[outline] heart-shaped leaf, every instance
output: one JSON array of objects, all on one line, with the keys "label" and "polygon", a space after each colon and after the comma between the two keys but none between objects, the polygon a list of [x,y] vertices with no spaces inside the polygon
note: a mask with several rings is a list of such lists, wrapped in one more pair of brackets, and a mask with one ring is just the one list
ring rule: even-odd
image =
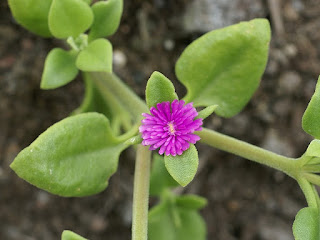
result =
[{"label": "heart-shaped leaf", "polygon": [[150,195],[155,196],[161,196],[161,195],[165,189],[179,186],[179,185],[170,175],[165,167],[164,160],[163,156],[157,155],[159,154],[154,154],[153,156],[153,160],[151,173],[150,182]]},{"label": "heart-shaped leaf", "polygon": [[84,32],[89,28],[93,21],[93,13],[89,5],[85,1],[73,0],[53,0],[49,13],[49,20],[48,22],[51,33],[57,38],[64,39],[70,37],[70,36],[76,38],[80,34]]},{"label": "heart-shaped leaf", "polygon": [[110,176],[116,171],[118,164],[118,158],[121,152],[126,146],[120,143],[118,139],[114,137],[107,118],[101,114],[95,113],[85,113],[67,118],[55,124],[49,128],[36,139],[31,145],[20,152],[11,165],[11,167],[17,174],[20,177],[32,184],[51,193],[63,196],[86,196],[95,194],[101,192],[107,187]]},{"label": "heart-shaped leaf", "polygon": [[88,239],[84,238],[81,236],[73,232],[68,230],[64,230],[61,237],[61,240],[86,240]]},{"label": "heart-shaped leaf", "polygon": [[[193,240],[206,240],[206,226],[204,220],[196,210],[192,210],[172,205],[167,202],[163,202],[158,205],[150,210],[149,215],[149,225],[148,234],[150,240]],[[177,225],[173,216],[175,216],[176,220],[179,219],[179,224]]]},{"label": "heart-shaped leaf", "polygon": [[80,52],[77,58],[76,63],[77,67],[81,70],[83,71],[94,72],[94,71],[101,72],[112,72],[112,46],[110,42],[108,40],[104,39],[97,39],[89,44],[85,49]]},{"label": "heart-shaped leaf", "polygon": [[123,9],[123,0],[109,0],[107,1],[103,1],[97,2],[92,6],[92,10],[94,15],[94,21],[91,27],[89,35],[89,41],[93,40],[97,38],[106,37],[111,35],[115,33],[119,26],[122,13]]},{"label": "heart-shaped leaf", "polygon": [[48,24],[48,19],[49,11],[52,1],[53,0],[9,0],[9,6],[11,10],[13,15],[17,22],[30,31],[34,33],[44,37],[48,37],[52,36],[49,29]]},{"label": "heart-shaped leaf", "polygon": [[51,50],[46,59],[42,76],[41,83],[41,89],[52,89],[60,87],[70,82],[75,78],[78,73],[78,70],[75,64],[76,58],[76,53],[72,51],[68,52],[64,50],[59,48],[54,48],[56,49]]},{"label": "heart-shaped leaf", "polygon": [[199,162],[197,149],[196,149],[194,145],[190,144],[190,148],[183,152],[182,155],[173,156],[169,155],[168,157],[166,154],[164,158],[165,162],[165,166],[170,174],[180,185],[184,187],[190,183],[193,179],[196,173],[198,166]]},{"label": "heart-shaped leaf", "polygon": [[162,74],[159,72],[154,71],[150,77],[147,83],[146,90],[146,101],[149,108],[153,106],[154,107],[159,103],[167,101],[171,102],[176,99],[178,99],[178,97],[176,93],[175,94],[175,89],[171,81]]},{"label": "heart-shaped leaf", "polygon": [[188,209],[193,209],[195,210],[204,208],[207,204],[207,199],[204,198],[196,195],[190,195],[192,194],[188,195],[176,196],[176,205]]},{"label": "heart-shaped leaf", "polygon": [[320,236],[319,231],[319,213],[317,209],[315,208],[310,207],[306,207],[306,208],[301,209],[296,216],[295,220],[293,224],[293,232],[295,239],[296,240],[311,240],[319,239]]},{"label": "heart-shaped leaf", "polygon": [[312,97],[304,114],[302,120],[302,126],[305,132],[318,139],[320,139],[320,126],[319,122],[320,116],[320,78],[319,76],[315,92]]},{"label": "heart-shaped leaf", "polygon": [[267,62],[269,41],[270,41],[270,31],[269,22],[264,19],[258,19],[248,22],[244,22],[221,29],[215,30],[204,35],[189,45],[184,51],[178,60],[175,69],[177,77],[186,87],[188,91],[185,98],[186,102],[194,102],[194,106],[201,106],[218,105],[219,107],[216,111],[217,115],[225,117],[231,117],[240,112],[250,99],[258,86]]}]

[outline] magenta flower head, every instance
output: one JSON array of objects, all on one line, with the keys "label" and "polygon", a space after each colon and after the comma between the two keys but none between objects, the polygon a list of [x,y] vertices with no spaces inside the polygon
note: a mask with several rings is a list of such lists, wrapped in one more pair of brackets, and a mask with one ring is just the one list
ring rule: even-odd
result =
[{"label": "magenta flower head", "polygon": [[159,155],[163,154],[175,156],[180,155],[190,147],[190,143],[195,144],[201,138],[197,135],[193,134],[193,132],[202,130],[202,119],[194,119],[198,114],[192,103],[189,103],[184,106],[185,102],[182,100],[175,100],[171,103],[167,102],[158,103],[156,107],[151,107],[150,114],[145,113],[141,114],[146,118],[142,120],[142,124],[139,129],[143,139],[142,144],[146,146],[150,145],[150,150],[155,150],[159,147]]}]

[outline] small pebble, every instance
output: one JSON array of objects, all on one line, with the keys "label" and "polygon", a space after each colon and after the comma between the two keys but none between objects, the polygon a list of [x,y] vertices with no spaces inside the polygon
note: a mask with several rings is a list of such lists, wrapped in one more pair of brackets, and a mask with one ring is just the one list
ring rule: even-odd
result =
[{"label": "small pebble", "polygon": [[46,192],[42,191],[38,191],[36,197],[36,203],[37,207],[41,209],[45,208],[48,204],[50,200],[50,195]]},{"label": "small pebble", "polygon": [[292,71],[288,71],[281,75],[279,81],[279,89],[281,93],[285,93],[290,94],[300,91],[301,78],[299,74],[296,72]]},{"label": "small pebble", "polygon": [[102,217],[97,215],[98,216],[94,216],[91,223],[91,229],[95,232],[100,232],[104,231],[107,227],[108,224],[107,223],[105,219],[105,218]]},{"label": "small pebble", "polygon": [[123,68],[125,65],[126,67],[127,59],[127,58],[125,54],[120,50],[116,50],[118,49],[114,50],[113,56],[113,60],[116,67]]},{"label": "small pebble", "polygon": [[171,39],[166,39],[163,44],[165,49],[165,50],[169,51],[173,50],[175,46],[175,42]]}]

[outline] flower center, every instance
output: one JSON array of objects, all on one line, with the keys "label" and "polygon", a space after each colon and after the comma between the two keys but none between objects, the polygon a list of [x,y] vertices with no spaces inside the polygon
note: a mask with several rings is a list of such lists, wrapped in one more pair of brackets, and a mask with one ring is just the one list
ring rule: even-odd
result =
[{"label": "flower center", "polygon": [[170,135],[174,135],[176,131],[174,127],[174,126],[173,122],[169,122],[168,124],[168,128]]}]

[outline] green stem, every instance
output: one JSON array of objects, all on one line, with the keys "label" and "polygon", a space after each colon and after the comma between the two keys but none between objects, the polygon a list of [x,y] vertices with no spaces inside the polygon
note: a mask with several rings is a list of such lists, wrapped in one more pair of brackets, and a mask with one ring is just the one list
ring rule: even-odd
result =
[{"label": "green stem", "polygon": [[135,169],[134,178],[133,208],[132,231],[132,240],[147,240],[148,222],[148,213],[149,191],[150,174],[151,156],[151,152],[147,147],[140,144],[137,149],[137,153]]},{"label": "green stem", "polygon": [[303,177],[311,183],[315,184],[316,185],[320,185],[320,176],[316,174],[305,172],[301,175],[303,175]]},{"label": "green stem", "polygon": [[312,186],[314,196],[315,196],[318,208],[319,210],[320,206],[320,200],[318,192],[315,185]]},{"label": "green stem", "polygon": [[299,178],[298,177],[297,181],[304,194],[309,207],[313,207],[318,208],[318,195],[316,195],[316,194],[313,187],[308,180],[307,180],[303,177]]},{"label": "green stem", "polygon": [[320,165],[318,164],[312,164],[310,165],[304,165],[303,168],[304,171],[310,173],[319,173],[320,171]]},{"label": "green stem", "polygon": [[[102,88],[98,87],[91,77],[90,72],[82,72],[83,77],[85,84],[85,96],[84,100],[81,105],[74,113],[83,112],[97,111],[105,114],[108,118],[115,135],[119,135],[121,132],[121,128],[122,126],[126,132],[132,129],[131,119],[131,115],[127,110],[115,97],[108,88]],[[104,79],[100,80],[104,82]]]},{"label": "green stem", "polygon": [[237,155],[245,158],[252,161],[266,165],[284,172],[290,176],[296,178],[298,171],[298,165],[296,159],[288,158],[258,147],[253,145],[239,140],[211,130],[204,128],[203,130],[197,133],[201,138],[201,142],[205,143],[211,146]]},{"label": "green stem", "polygon": [[126,109],[134,118],[140,118],[142,113],[149,111],[144,101],[143,101],[129,88],[119,79],[116,75],[105,72],[90,72],[89,74],[98,87],[102,89],[106,89],[108,91],[113,94],[113,95]]}]

